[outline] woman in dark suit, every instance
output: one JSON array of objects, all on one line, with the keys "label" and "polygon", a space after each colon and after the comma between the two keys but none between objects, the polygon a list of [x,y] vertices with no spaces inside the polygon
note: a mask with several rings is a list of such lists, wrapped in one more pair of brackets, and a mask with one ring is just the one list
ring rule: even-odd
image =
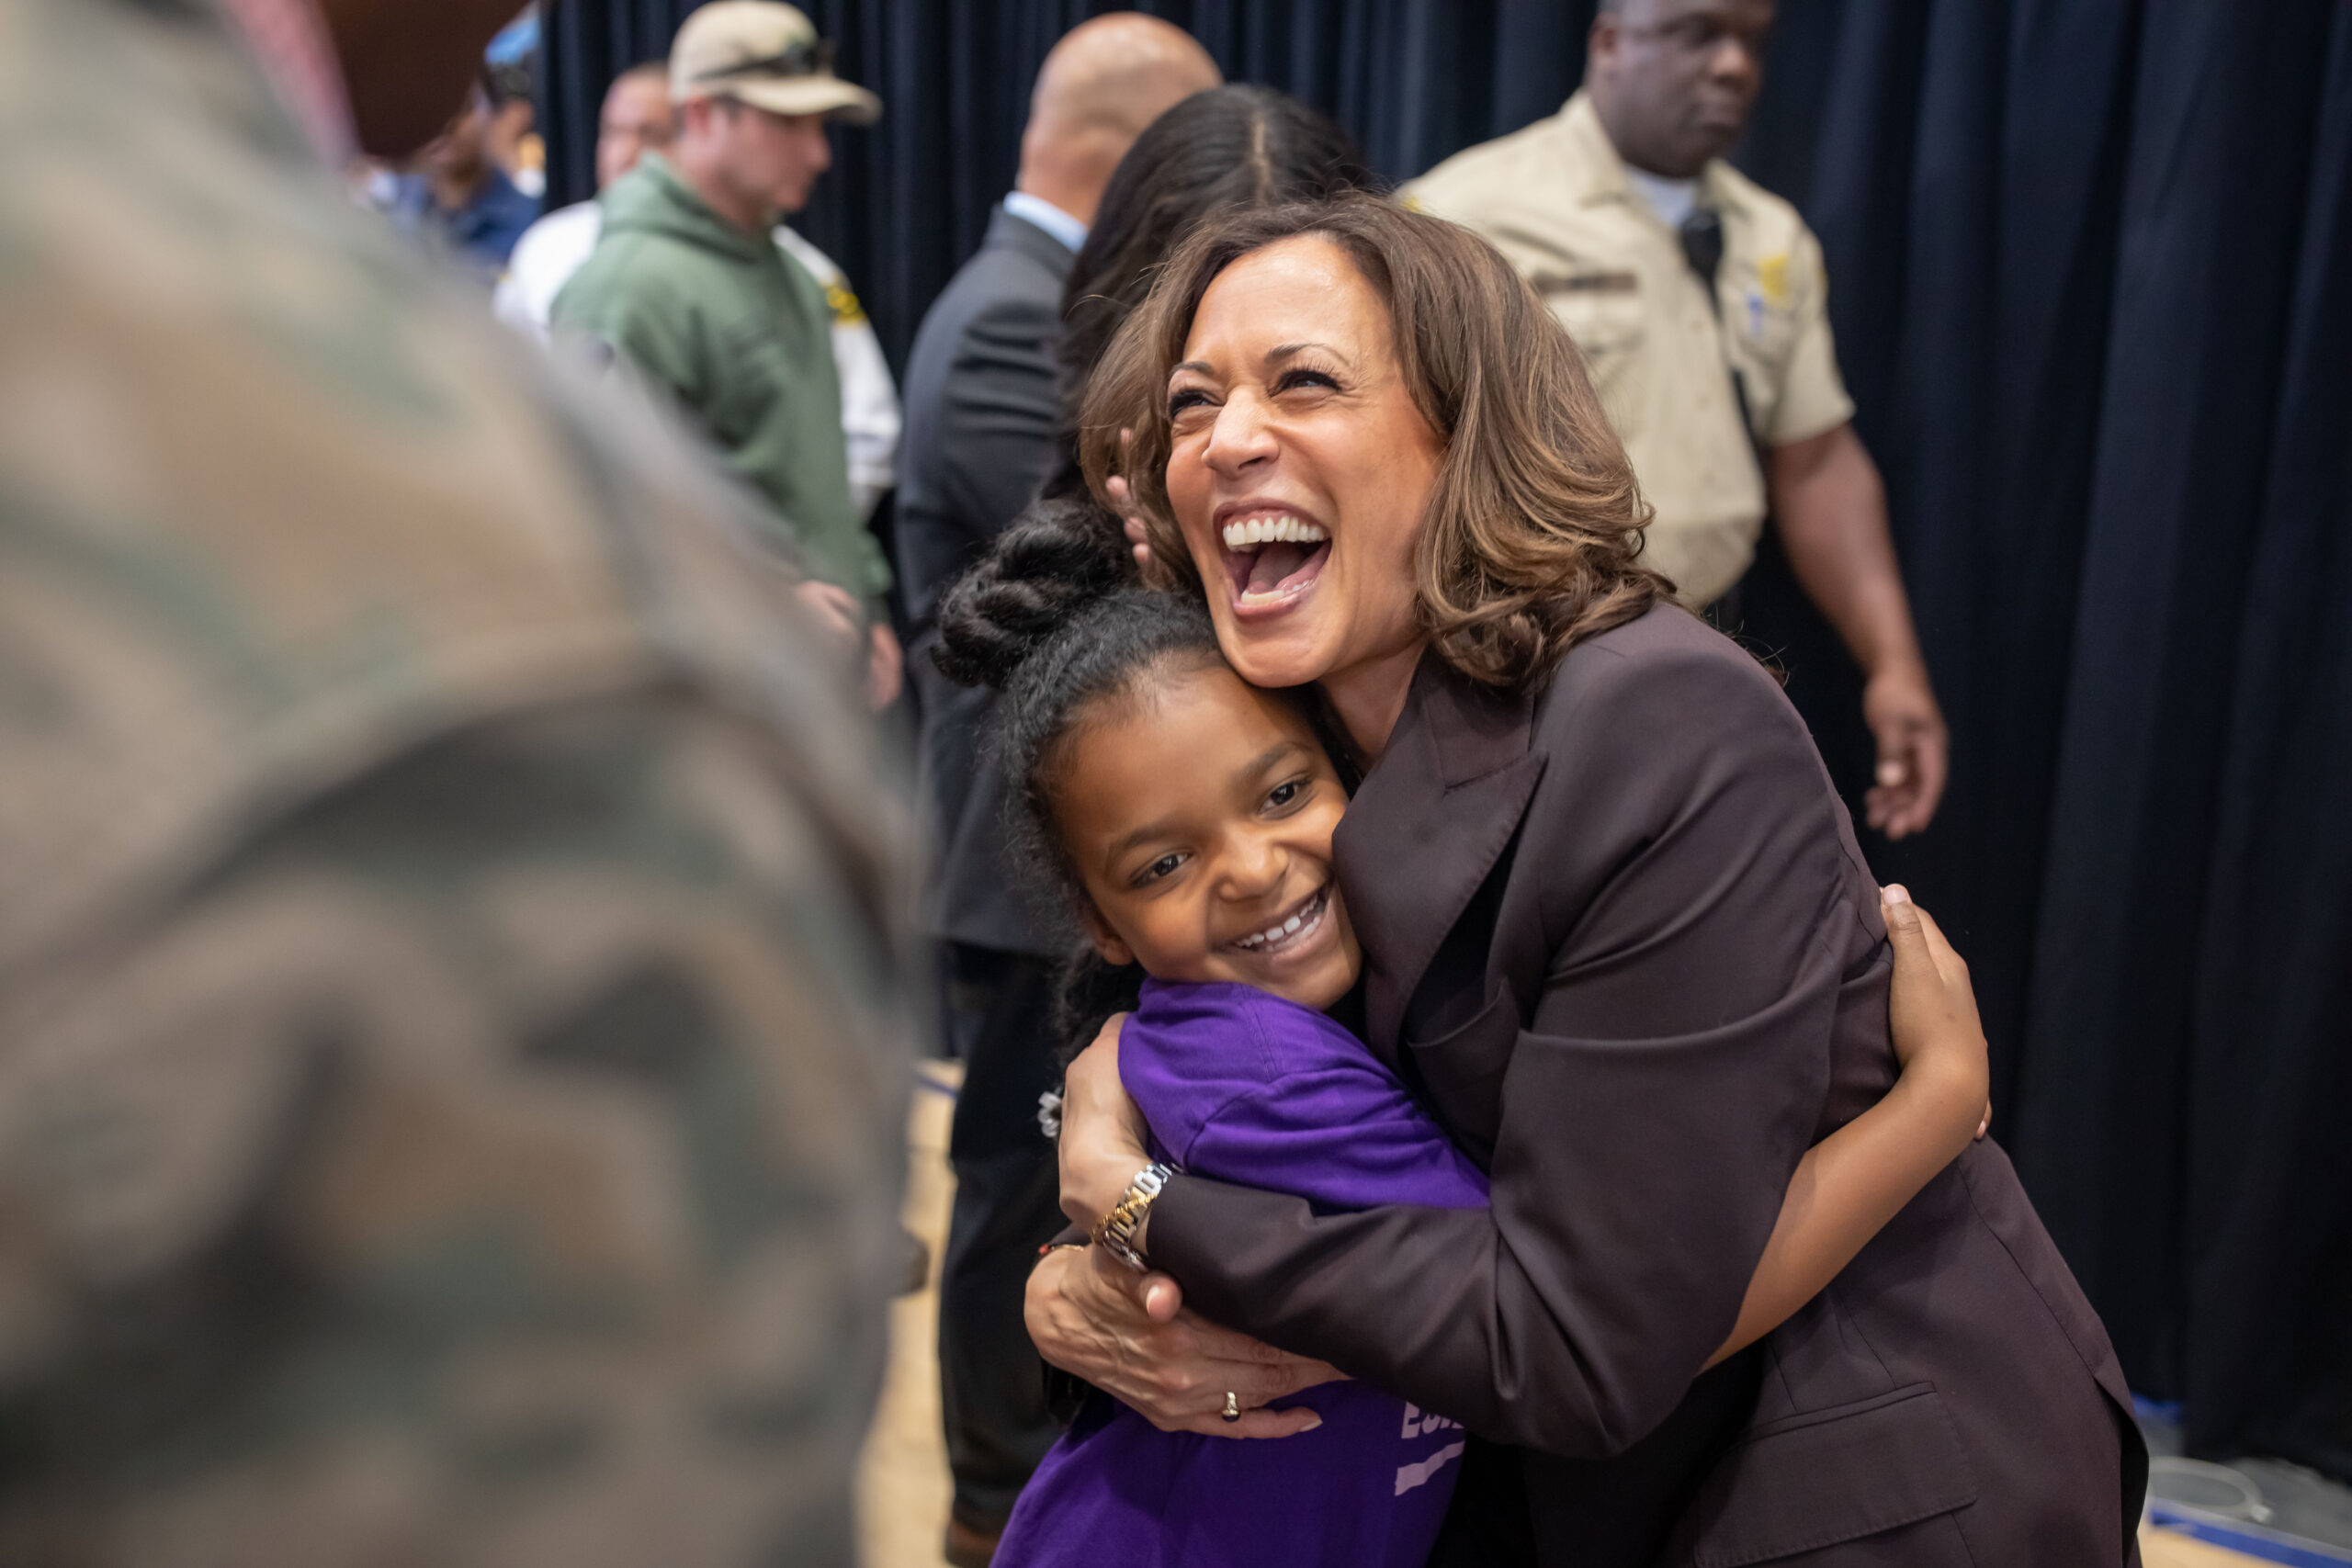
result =
[{"label": "woman in dark suit", "polygon": [[[2130,1562],[2143,1459],[2111,1348],[1996,1145],[1982,1142],[1929,1183],[1830,1284],[1757,1348],[1701,1375],[1732,1325],[1799,1157],[1890,1085],[1886,942],[1876,889],[1802,722],[1753,660],[1666,600],[1666,584],[1637,563],[1641,502],[1570,344],[1503,260],[1467,231],[1367,198],[1237,216],[1193,237],[1114,343],[1089,394],[1086,468],[1100,494],[1125,472],[1159,567],[1206,598],[1228,661],[1261,686],[1314,685],[1366,772],[1338,841],[1338,874],[1368,953],[1363,1035],[1430,1103],[1494,1179],[1492,1213],[1401,1209],[1318,1215],[1301,1201],[1175,1174],[1153,1195],[1117,1088],[1114,1043],[1099,1043],[1072,1068],[1063,1141],[1064,1206],[1091,1222],[1125,1199],[1122,1232],[1205,1318],[1376,1382],[1493,1440],[1456,1507],[1498,1552],[1563,1563],[2084,1564]],[[1099,1248],[1049,1257],[1032,1280],[1029,1319],[1043,1353],[1172,1426],[1208,1418],[1238,1352],[1115,1288]],[[1275,1365],[1250,1387],[1261,1397],[1294,1374]]]}]

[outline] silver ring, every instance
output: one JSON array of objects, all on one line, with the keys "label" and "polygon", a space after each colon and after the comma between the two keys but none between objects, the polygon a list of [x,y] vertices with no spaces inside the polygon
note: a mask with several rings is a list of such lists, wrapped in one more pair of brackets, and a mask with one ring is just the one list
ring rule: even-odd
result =
[{"label": "silver ring", "polygon": [[1238,1422],[1242,1414],[1238,1403],[1238,1397],[1235,1393],[1229,1392],[1226,1394],[1225,1404],[1220,1416],[1223,1420],[1229,1423]]}]

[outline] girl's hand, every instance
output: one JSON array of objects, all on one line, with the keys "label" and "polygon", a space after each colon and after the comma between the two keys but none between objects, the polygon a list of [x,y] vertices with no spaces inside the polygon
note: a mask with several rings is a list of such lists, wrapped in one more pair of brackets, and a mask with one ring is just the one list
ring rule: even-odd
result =
[{"label": "girl's hand", "polygon": [[[1105,489],[1111,507],[1122,517],[1124,533],[1146,585],[1164,590],[1176,586],[1172,575],[1157,570],[1146,523],[1134,502],[1131,485],[1122,472],[1106,479]],[[1123,469],[1133,443],[1133,431],[1123,428],[1120,434]]]},{"label": "girl's hand", "polygon": [[1902,1073],[1879,1103],[1807,1150],[1787,1186],[1780,1213],[1748,1287],[1732,1333],[1708,1361],[1711,1366],[1772,1331],[1829,1284],[1890,1221],[1984,1130],[1989,1122],[1987,1051],[1965,966],[1931,920],[1897,885],[1882,890],[1882,908],[1894,957],[1889,1020]]},{"label": "girl's hand", "polygon": [[1900,884],[1882,889],[1882,909],[1893,951],[1894,967],[1890,1005],[1893,1043],[1905,1077],[1975,1114],[1974,1137],[1985,1135],[1991,1115],[1987,1048],[1966,965],[1928,914],[1916,906]]}]

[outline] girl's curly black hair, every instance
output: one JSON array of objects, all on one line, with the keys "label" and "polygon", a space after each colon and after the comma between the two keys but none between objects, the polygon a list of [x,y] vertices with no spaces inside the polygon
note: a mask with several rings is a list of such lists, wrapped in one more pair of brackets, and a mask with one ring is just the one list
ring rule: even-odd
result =
[{"label": "girl's curly black hair", "polygon": [[[943,597],[934,663],[956,682],[999,688],[993,740],[981,764],[1002,767],[1011,784],[1009,833],[1017,863],[1036,867],[1073,906],[1086,896],[1053,819],[1053,794],[1072,738],[1112,713],[1145,682],[1159,676],[1222,664],[1213,624],[1199,597],[1144,588],[1118,520],[1086,500],[1058,499],[1035,503]],[[1085,942],[1076,942],[1057,1000],[1053,1023],[1068,1055],[1084,1044],[1110,1014],[1135,1006],[1143,975],[1139,965],[1112,965]]]}]

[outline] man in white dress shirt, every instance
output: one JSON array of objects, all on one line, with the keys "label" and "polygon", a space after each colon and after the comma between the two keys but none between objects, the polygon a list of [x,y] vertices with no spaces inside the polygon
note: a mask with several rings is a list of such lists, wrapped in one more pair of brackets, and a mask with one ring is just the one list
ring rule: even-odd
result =
[{"label": "man in white dress shirt", "polygon": [[[892,486],[902,421],[897,389],[873,327],[838,265],[786,224],[773,231],[777,245],[820,285],[833,311],[832,351],[841,383],[842,419],[852,494],[862,514],[870,518],[880,498]],[[595,200],[573,204],[538,219],[519,239],[497,291],[494,308],[502,321],[545,340],[553,298],[594,249],[603,217]],[[666,62],[653,62],[633,67],[614,80],[601,109],[595,168],[600,191],[634,167],[644,152],[666,149],[674,134],[675,121]]]}]

